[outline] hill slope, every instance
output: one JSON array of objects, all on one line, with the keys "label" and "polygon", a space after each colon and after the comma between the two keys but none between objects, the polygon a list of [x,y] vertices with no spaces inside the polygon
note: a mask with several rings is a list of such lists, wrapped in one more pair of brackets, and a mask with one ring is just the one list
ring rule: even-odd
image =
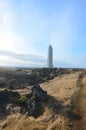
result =
[{"label": "hill slope", "polygon": [[[29,117],[26,115],[21,114],[18,112],[17,112],[14,114],[8,116],[4,119],[0,121],[0,126],[1,126],[0,130],[4,129],[5,130],[85,130],[86,128],[86,105],[85,107],[86,101],[86,90],[86,79],[85,72],[81,71],[83,72],[78,71],[80,72],[70,73],[72,74],[66,74],[62,75],[42,84],[41,85],[44,90],[46,90],[49,95],[49,100],[43,103],[45,109],[43,115],[42,115],[36,119],[32,118],[34,117]],[[24,91],[25,93],[25,88]],[[27,88],[26,91],[27,93]]]}]

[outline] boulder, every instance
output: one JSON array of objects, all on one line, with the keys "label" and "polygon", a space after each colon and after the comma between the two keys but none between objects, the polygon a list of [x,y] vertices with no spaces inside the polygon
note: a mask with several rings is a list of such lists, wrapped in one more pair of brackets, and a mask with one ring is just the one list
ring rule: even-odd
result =
[{"label": "boulder", "polygon": [[27,106],[28,115],[31,116],[35,117],[36,118],[42,114],[44,109],[43,108],[42,102],[46,100],[47,100],[48,96],[46,91],[45,91],[40,87],[41,86],[37,84],[33,86],[31,90],[32,97],[31,95],[30,99],[29,97],[26,104]]},{"label": "boulder", "polygon": [[35,84],[32,88],[32,92],[33,96],[37,97],[39,100],[44,101],[48,98],[47,92],[43,90],[40,86],[41,85]]},{"label": "boulder", "polygon": [[28,99],[27,103],[27,107],[28,115],[31,116],[35,117],[36,118],[42,114],[43,113],[43,109],[42,104],[39,100],[38,97],[33,97],[29,99]]}]

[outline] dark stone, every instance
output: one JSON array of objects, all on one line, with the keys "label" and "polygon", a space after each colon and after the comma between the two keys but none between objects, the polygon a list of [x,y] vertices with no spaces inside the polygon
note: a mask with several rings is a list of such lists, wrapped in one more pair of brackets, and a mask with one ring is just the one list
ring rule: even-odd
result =
[{"label": "dark stone", "polygon": [[17,92],[13,92],[6,89],[5,90],[1,90],[0,93],[0,107],[8,103],[9,102],[13,101],[14,99],[15,101],[15,97],[16,99],[19,95],[19,93]]},{"label": "dark stone", "polygon": [[29,99],[28,98],[27,105],[28,115],[31,116],[32,116],[36,118],[42,114],[43,112],[43,108],[41,103],[37,97],[33,97]]},{"label": "dark stone", "polygon": [[33,96],[37,97],[39,100],[44,101],[48,98],[47,92],[43,90],[40,86],[41,85],[35,84],[32,88],[32,90]]},{"label": "dark stone", "polygon": [[26,105],[27,103],[27,109],[29,117],[30,116],[32,116],[36,118],[42,114],[44,110],[42,105],[42,101],[43,101],[47,100],[48,96],[46,91],[45,91],[40,87],[41,86],[37,84],[33,86],[31,90],[32,90],[31,94],[33,95],[29,98],[28,99]]}]

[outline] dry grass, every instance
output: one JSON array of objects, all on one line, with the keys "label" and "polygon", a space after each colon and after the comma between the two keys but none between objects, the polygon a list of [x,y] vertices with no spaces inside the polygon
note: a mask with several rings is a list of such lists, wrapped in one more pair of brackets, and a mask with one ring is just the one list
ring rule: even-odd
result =
[{"label": "dry grass", "polygon": [[77,84],[78,90],[74,95],[73,100],[74,100],[74,104],[75,108],[74,111],[81,116],[81,120],[75,121],[73,121],[74,127],[73,126],[72,130],[86,130],[86,73],[83,74],[83,75],[79,80]]},{"label": "dry grass", "polygon": [[[61,76],[42,84],[41,84],[43,89],[47,91],[49,95],[49,100],[44,103],[45,109],[45,111],[42,116],[41,116],[36,119],[32,118],[34,117],[29,117],[25,115],[18,114],[8,116],[3,122],[2,120],[0,124],[2,127],[5,123],[6,124],[6,128],[3,129],[6,130],[86,130],[86,78],[85,74],[80,79],[80,72],[74,72],[76,73],[66,74]],[[74,105],[74,109],[73,112],[81,116],[82,118],[79,120],[74,119],[70,117],[70,119],[65,113],[64,115],[65,111],[69,108],[66,106],[71,106],[72,104]],[[58,104],[60,105],[61,109],[62,110],[58,110]],[[26,88],[26,92],[28,91]],[[24,92],[25,94],[25,89]],[[2,130],[2,128],[0,129],[1,130]]]}]

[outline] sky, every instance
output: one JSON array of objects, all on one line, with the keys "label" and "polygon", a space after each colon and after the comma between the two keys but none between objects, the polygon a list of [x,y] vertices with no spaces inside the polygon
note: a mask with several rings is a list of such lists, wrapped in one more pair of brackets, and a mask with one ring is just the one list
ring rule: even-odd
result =
[{"label": "sky", "polygon": [[86,0],[0,0],[0,66],[9,66],[30,67],[46,67],[47,63],[48,47],[50,45],[52,45],[53,49],[53,61],[54,67],[79,68],[86,68]]}]

